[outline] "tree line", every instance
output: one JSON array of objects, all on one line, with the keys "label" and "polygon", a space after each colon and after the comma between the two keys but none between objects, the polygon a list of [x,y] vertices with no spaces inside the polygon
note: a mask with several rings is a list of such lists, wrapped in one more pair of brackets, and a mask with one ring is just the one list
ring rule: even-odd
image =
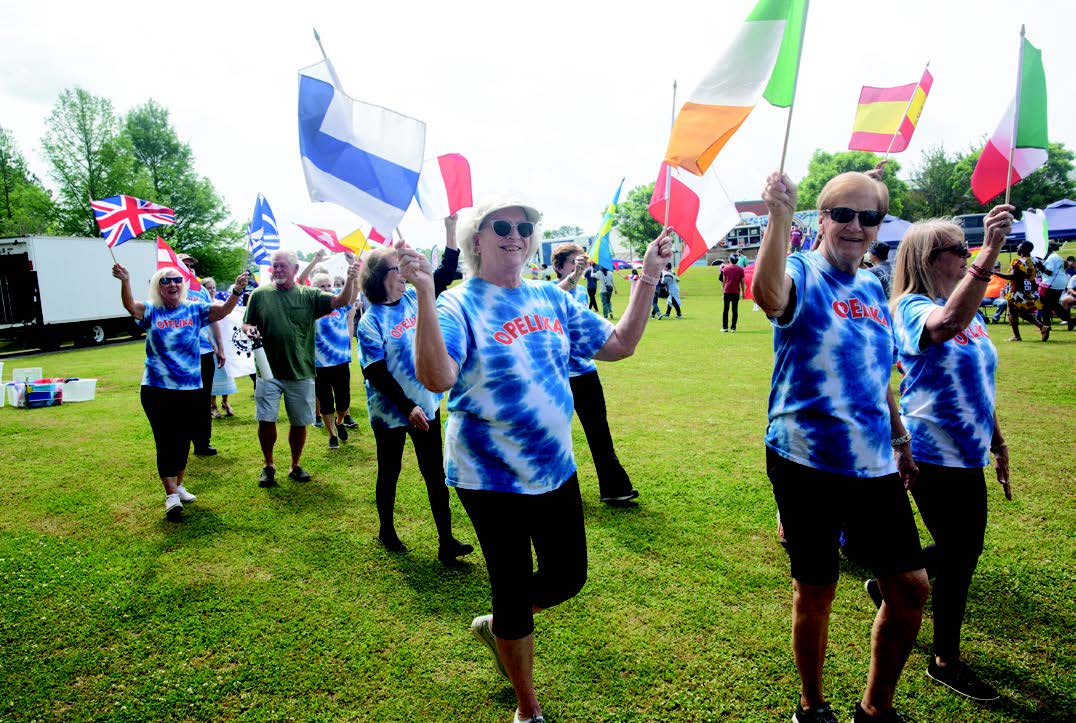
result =
[{"label": "tree line", "polygon": [[[981,205],[971,193],[971,176],[982,150],[979,146],[962,153],[949,153],[940,144],[923,151],[918,164],[911,172],[907,181],[897,177],[902,165],[890,157],[884,178],[890,192],[890,214],[912,221],[986,211],[1004,199],[998,198]],[[1011,202],[1017,209],[1017,217],[1024,209],[1043,208],[1056,201],[1076,196],[1076,183],[1073,179],[1074,153],[1061,143],[1051,143],[1046,165],[1012,187]],[[881,159],[876,153],[857,151],[827,152],[817,148],[809,163],[807,173],[798,183],[798,210],[815,210],[818,195],[828,179],[847,171],[866,171],[874,168]],[[614,223],[620,235],[628,241],[636,257],[642,257],[647,243],[660,233],[660,224],[649,216],[647,209],[654,187],[652,183],[631,189],[618,207]]]},{"label": "tree line", "polygon": [[0,126],[0,237],[33,234],[95,236],[99,233],[88,201],[124,193],[166,206],[176,211],[176,225],[154,228],[178,252],[188,253],[200,261],[199,272],[208,275],[234,275],[246,260],[244,225],[231,219],[229,209],[208,178],[195,172],[193,150],[177,136],[166,108],[151,99],[122,116],[115,113],[111,101],[76,87],[62,91],[45,122],[45,130],[40,142],[54,191],[30,171],[13,134]]}]

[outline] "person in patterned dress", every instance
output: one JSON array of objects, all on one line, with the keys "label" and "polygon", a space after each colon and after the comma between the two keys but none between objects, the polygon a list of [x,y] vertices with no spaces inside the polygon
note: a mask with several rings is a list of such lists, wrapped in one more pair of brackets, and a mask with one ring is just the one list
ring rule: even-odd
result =
[{"label": "person in patterned dress", "polygon": [[1017,248],[1017,257],[1011,261],[1010,273],[1006,274],[994,271],[994,274],[1010,282],[1005,295],[1008,307],[1010,325],[1014,335],[1006,341],[1015,342],[1022,341],[1019,329],[1019,319],[1021,318],[1038,328],[1042,341],[1048,341],[1050,334],[1050,325],[1040,323],[1035,314],[1043,308],[1038,292],[1035,277],[1035,266],[1030,254],[1035,246],[1029,241],[1023,241]]}]

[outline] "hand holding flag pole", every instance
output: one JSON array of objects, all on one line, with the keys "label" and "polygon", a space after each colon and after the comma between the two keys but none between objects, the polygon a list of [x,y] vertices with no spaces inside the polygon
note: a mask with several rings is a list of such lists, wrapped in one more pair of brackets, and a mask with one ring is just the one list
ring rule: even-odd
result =
[{"label": "hand holding flag pole", "polygon": [[1025,27],[1022,23],[1020,33],[1020,50],[1018,64],[1015,103],[1011,136],[1012,140],[1009,150],[1005,190],[1005,204],[1009,205],[1012,182],[1013,159],[1018,137],[1019,117],[1023,66]]}]

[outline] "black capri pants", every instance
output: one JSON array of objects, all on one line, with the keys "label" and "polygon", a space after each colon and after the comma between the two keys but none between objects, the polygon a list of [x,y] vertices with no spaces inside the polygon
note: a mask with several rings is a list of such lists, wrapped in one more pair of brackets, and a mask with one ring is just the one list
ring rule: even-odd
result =
[{"label": "black capri pants", "polygon": [[327,367],[319,367],[315,369],[315,393],[320,406],[320,414],[325,415],[332,414],[334,410],[338,415],[346,412],[350,406],[350,376],[349,363],[345,362],[341,364]]},{"label": "black capri pants", "polygon": [[192,437],[202,416],[208,416],[203,405],[203,393],[202,389],[190,390],[174,390],[142,385],[140,394],[142,406],[151,426],[156,448],[157,469],[160,477],[173,477],[186,468]]},{"label": "black capri pants", "polygon": [[[457,488],[457,493],[472,522],[485,558],[491,586],[494,636],[508,640],[522,639],[534,632],[533,608],[550,608],[575,596],[586,582],[587,557],[582,505],[577,475],[573,474],[563,485],[548,493],[533,495]],[[533,569],[531,552],[532,542],[537,562],[537,570]]]}]

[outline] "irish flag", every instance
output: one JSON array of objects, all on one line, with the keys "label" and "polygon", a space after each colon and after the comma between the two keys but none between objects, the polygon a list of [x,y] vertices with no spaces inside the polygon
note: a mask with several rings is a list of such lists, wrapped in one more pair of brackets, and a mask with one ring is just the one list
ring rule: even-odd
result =
[{"label": "irish flag", "polygon": [[973,194],[980,203],[985,204],[1006,189],[1010,150],[1012,150],[1012,168],[1011,183],[1015,184],[1045,164],[1048,156],[1047,107],[1046,81],[1040,51],[1022,37],[1021,66],[1016,97],[1010,102],[1005,114],[982,152],[972,175],[971,183]]},{"label": "irish flag", "polygon": [[676,117],[665,158],[666,162],[700,176],[710,167],[718,153],[743,123],[762,97],[777,107],[790,107],[794,96],[808,0],[759,0],[727,50],[698,85]]}]

